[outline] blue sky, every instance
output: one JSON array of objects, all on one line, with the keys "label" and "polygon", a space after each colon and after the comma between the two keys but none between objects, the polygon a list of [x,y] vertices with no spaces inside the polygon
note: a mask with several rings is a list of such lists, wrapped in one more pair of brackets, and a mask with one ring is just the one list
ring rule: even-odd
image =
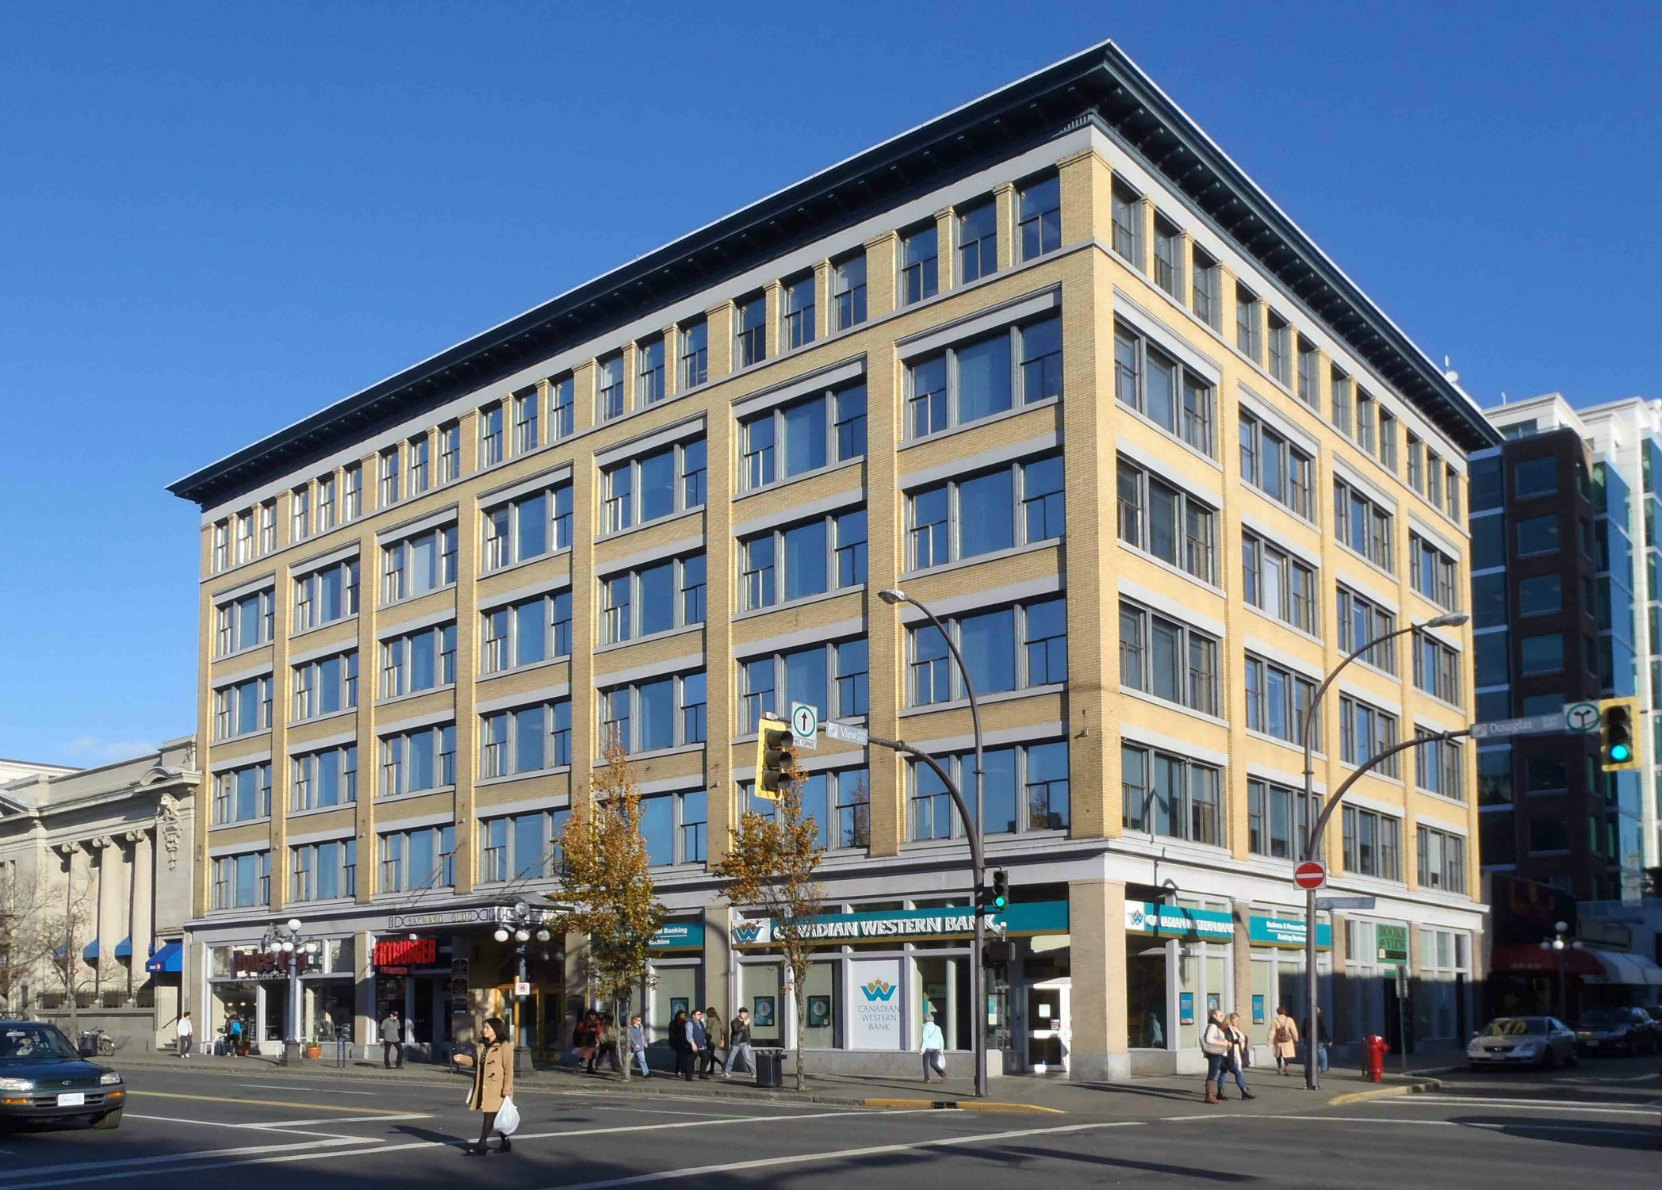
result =
[{"label": "blue sky", "polygon": [[0,756],[89,765],[136,753],[195,724],[196,513],[163,485],[209,460],[784,184],[1107,36],[1123,46],[1437,360],[1447,353],[1480,401],[1561,389],[1578,403],[1662,392],[1656,199],[1662,164],[1662,5],[922,4],[661,6],[476,3],[0,5],[0,407],[7,433],[0,476]]}]

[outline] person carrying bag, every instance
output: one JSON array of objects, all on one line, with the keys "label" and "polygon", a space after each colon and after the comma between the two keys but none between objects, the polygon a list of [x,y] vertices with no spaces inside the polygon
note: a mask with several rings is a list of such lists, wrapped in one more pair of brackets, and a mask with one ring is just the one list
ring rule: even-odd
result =
[{"label": "person carrying bag", "polygon": [[481,1028],[481,1039],[475,1064],[473,1085],[468,1104],[471,1110],[483,1113],[479,1141],[463,1149],[468,1156],[489,1154],[488,1141],[493,1130],[500,1136],[499,1152],[509,1152],[512,1146],[508,1136],[519,1126],[519,1113],[512,1100],[513,1080],[513,1049],[505,1023],[498,1016],[486,1019]]},{"label": "person carrying bag", "polygon": [[1200,1047],[1207,1058],[1207,1070],[1205,1088],[1205,1103],[1216,1104],[1221,1102],[1223,1072],[1233,1047],[1220,1009],[1212,1009],[1202,1033]]},{"label": "person carrying bag", "polygon": [[1301,1039],[1297,1025],[1284,1006],[1278,1006],[1270,1028],[1270,1041],[1275,1058],[1278,1072],[1282,1076],[1288,1076],[1290,1063],[1296,1059],[1298,1042]]}]

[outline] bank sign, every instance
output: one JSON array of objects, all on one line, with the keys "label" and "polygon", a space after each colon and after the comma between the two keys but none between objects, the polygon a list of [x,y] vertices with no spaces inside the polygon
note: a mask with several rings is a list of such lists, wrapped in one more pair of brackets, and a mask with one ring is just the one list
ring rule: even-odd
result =
[{"label": "bank sign", "polygon": [[[803,931],[808,938],[830,944],[935,939],[969,938],[974,934],[975,916],[970,906],[827,915],[811,918]],[[989,921],[992,926],[1002,925],[1008,935],[1062,934],[1068,932],[1068,903],[1064,901],[1014,903]],[[732,926],[732,942],[739,947],[772,945],[775,935],[772,919],[741,921]]]},{"label": "bank sign", "polygon": [[[1249,920],[1249,936],[1252,944],[1291,948],[1304,947],[1307,942],[1307,933],[1304,921],[1299,918],[1252,915]],[[1319,949],[1330,949],[1332,944],[1332,929],[1329,923],[1318,923],[1317,944]]]},{"label": "bank sign", "polygon": [[900,993],[901,963],[900,959],[855,959],[850,961],[850,972],[854,985],[849,1043],[852,1049],[896,1051],[903,1048],[903,1015],[904,999]]},{"label": "bank sign", "polygon": [[1225,912],[1191,909],[1173,905],[1128,901],[1125,905],[1125,929],[1127,933],[1206,940],[1230,940],[1234,933],[1234,924],[1231,915]]}]

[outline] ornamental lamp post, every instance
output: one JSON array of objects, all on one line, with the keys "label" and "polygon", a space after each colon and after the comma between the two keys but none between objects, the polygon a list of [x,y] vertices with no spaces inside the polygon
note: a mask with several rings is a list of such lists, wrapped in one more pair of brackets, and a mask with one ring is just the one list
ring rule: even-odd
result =
[{"label": "ornamental lamp post", "polygon": [[1582,940],[1568,937],[1568,922],[1558,921],[1554,925],[1555,937],[1542,940],[1539,945],[1542,951],[1554,953],[1556,957],[1557,991],[1557,1003],[1558,1015],[1561,1020],[1568,1018],[1566,991],[1566,963],[1568,952],[1583,950]]},{"label": "ornamental lamp post", "polygon": [[272,923],[261,939],[261,949],[271,955],[275,964],[287,970],[288,990],[287,1019],[284,1026],[285,1038],[281,1064],[286,1066],[299,1064],[301,1041],[300,971],[303,964],[315,958],[323,950],[320,942],[304,938],[301,934],[303,924],[299,918],[291,918],[283,923]]}]

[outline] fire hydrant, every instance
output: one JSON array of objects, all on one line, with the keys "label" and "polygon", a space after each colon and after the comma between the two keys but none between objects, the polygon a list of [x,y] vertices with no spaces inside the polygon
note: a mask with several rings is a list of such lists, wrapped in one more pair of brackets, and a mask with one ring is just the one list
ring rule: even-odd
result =
[{"label": "fire hydrant", "polygon": [[1368,1079],[1373,1082],[1378,1083],[1383,1081],[1385,1055],[1389,1052],[1389,1046],[1381,1035],[1368,1035],[1365,1040],[1364,1046],[1365,1056],[1365,1072]]}]

